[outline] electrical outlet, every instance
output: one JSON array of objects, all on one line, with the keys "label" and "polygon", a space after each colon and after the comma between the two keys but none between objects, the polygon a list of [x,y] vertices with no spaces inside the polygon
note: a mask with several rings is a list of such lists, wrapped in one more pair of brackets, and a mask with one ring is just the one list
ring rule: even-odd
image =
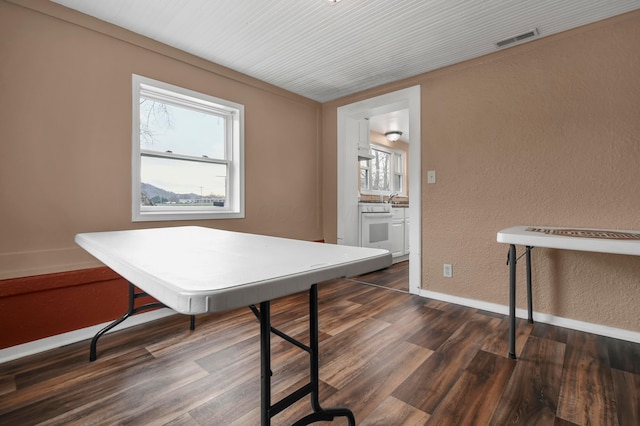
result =
[{"label": "electrical outlet", "polygon": [[452,266],[451,264],[444,264],[443,267],[443,276],[449,278],[451,278],[453,273]]}]

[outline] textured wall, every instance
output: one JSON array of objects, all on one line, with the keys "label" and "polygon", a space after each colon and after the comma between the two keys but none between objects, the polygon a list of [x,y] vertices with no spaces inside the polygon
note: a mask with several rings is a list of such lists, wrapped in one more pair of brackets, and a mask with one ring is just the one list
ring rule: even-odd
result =
[{"label": "textured wall", "polygon": [[[536,225],[640,229],[640,11],[542,39],[324,105],[325,158],[335,157],[336,107],[416,84],[421,84],[422,192],[422,289],[506,305],[508,270],[505,266],[507,247],[496,243],[496,231],[514,225]],[[550,314],[640,332],[640,318],[636,312],[640,302],[640,258],[610,255],[537,249],[533,251],[535,310]],[[325,175],[325,238],[330,241],[336,227],[329,219],[335,200],[329,188],[335,187],[335,177]],[[442,263],[453,263],[454,278],[442,278]],[[438,184],[426,185],[426,170],[437,170]],[[526,308],[524,291],[519,292],[518,307]],[[520,282],[524,283],[524,268],[520,268]]]},{"label": "textured wall", "polygon": [[[598,24],[515,48],[502,56],[451,69],[425,80],[423,88],[423,168],[438,170],[438,184],[423,186],[423,289],[505,304],[507,269],[504,265],[507,247],[495,243],[495,232],[509,226],[521,224],[629,229],[640,229],[640,81],[640,12],[623,18]],[[636,309],[640,300],[640,258],[537,249],[533,253],[536,310],[560,316],[638,331],[640,322]],[[442,263],[454,264],[454,279],[442,279]],[[524,308],[524,297],[518,297]]]},{"label": "textured wall", "polygon": [[64,8],[47,1],[40,0],[27,2],[0,2],[0,204],[0,279],[77,269],[99,265],[74,244],[73,237],[78,232],[162,226],[169,223],[131,223],[131,75],[135,73],[240,103],[245,105],[246,219],[170,223],[174,225],[193,224],[311,240],[322,240],[320,201],[320,104]]}]

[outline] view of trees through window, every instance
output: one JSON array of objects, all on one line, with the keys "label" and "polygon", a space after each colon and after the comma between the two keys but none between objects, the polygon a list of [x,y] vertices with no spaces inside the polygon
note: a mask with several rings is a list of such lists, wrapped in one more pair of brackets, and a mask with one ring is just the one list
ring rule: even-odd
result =
[{"label": "view of trees through window", "polygon": [[371,189],[373,190],[390,191],[390,160],[391,154],[386,152],[375,149],[372,149],[373,159],[369,160],[371,164]]},{"label": "view of trees through window", "polygon": [[404,158],[401,154],[390,151],[377,148],[372,145],[371,152],[374,158],[365,160],[360,160],[360,188],[361,192],[381,192],[386,193],[403,191],[403,171]]}]

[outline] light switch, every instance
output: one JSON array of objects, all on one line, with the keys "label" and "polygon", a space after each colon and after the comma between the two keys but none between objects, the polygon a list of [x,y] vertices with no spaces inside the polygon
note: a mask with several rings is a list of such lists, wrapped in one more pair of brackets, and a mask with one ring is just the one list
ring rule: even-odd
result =
[{"label": "light switch", "polygon": [[436,171],[434,170],[429,170],[431,171],[427,171],[427,184],[435,184],[436,182]]},{"label": "light switch", "polygon": [[452,264],[444,264],[443,267],[443,276],[451,279],[453,271],[452,270]]}]

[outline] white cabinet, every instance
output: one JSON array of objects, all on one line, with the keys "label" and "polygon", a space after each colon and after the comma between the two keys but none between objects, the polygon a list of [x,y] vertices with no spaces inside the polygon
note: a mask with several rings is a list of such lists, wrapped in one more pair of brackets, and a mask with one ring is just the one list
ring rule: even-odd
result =
[{"label": "white cabinet", "polygon": [[398,261],[407,260],[409,253],[409,209],[403,207],[401,208],[393,208],[392,211],[393,214],[391,230],[391,250],[394,261]]},{"label": "white cabinet", "polygon": [[393,220],[391,227],[391,247],[392,256],[395,257],[402,256],[404,253],[405,226],[403,221],[397,221]]},{"label": "white cabinet", "polygon": [[369,121],[367,118],[358,120],[358,154],[359,160],[366,159],[371,159],[372,157],[370,146],[370,132]]},{"label": "white cabinet", "polygon": [[[404,254],[407,255],[409,254],[410,250],[409,251],[409,247],[410,235],[409,237],[410,223],[409,218],[406,218],[404,224]],[[406,209],[407,211],[408,213],[408,209]]]}]

